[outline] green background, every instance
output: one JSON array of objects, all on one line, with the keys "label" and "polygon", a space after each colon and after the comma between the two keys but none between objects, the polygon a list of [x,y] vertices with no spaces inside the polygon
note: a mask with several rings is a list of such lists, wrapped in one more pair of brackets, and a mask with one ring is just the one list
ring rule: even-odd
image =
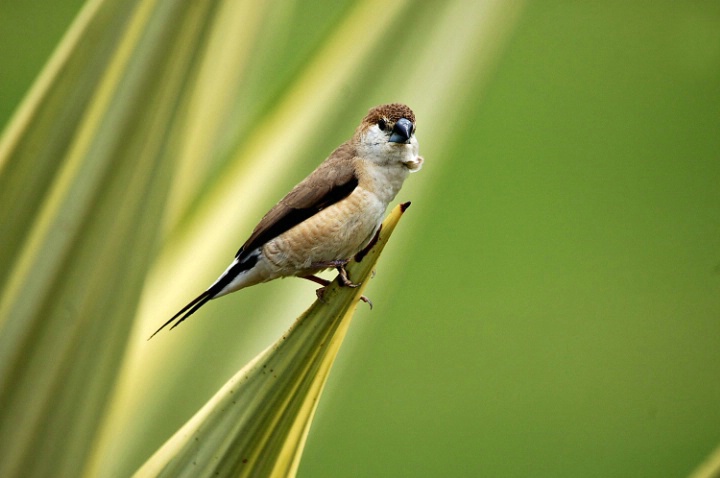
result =
[{"label": "green background", "polygon": [[[394,258],[392,280],[383,281],[383,259],[368,293],[376,304],[373,312],[360,308],[321,401],[300,469],[300,476],[685,476],[720,443],[720,10],[718,2],[606,2],[601,5],[547,0],[526,4],[485,85],[463,100],[463,110],[443,126],[419,115],[418,137],[423,148],[423,132],[442,127],[451,136],[450,147],[425,158],[423,195],[413,194],[412,177],[398,199],[414,202],[389,248]],[[0,123],[5,123],[82,3],[76,0],[48,2],[7,1],[0,5]],[[344,12],[316,6],[308,19],[323,25]],[[323,38],[294,31],[300,51]],[[332,131],[328,148],[347,132]],[[285,282],[267,290],[281,294]],[[407,37],[420,34],[409,26]]]}]

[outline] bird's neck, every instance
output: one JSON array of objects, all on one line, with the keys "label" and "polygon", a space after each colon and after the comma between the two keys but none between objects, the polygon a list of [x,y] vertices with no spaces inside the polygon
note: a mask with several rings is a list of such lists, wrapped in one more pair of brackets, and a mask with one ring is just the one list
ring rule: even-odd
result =
[{"label": "bird's neck", "polygon": [[400,163],[388,165],[380,165],[370,162],[363,169],[363,174],[359,174],[359,186],[374,193],[386,206],[393,200],[401,188],[404,181],[409,174],[407,167]]}]

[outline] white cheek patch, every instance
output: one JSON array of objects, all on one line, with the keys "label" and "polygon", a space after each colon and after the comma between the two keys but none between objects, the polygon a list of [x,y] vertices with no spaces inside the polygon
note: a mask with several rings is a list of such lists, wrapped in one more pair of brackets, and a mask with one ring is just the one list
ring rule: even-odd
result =
[{"label": "white cheek patch", "polygon": [[419,171],[421,169],[424,162],[424,158],[420,156],[416,156],[414,159],[404,162],[404,165],[408,168],[411,173]]}]

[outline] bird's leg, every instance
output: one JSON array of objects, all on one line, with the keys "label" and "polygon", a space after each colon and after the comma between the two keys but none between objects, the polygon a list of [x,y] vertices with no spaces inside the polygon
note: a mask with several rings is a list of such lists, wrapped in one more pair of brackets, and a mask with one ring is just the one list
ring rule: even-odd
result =
[{"label": "bird's leg", "polygon": [[307,275],[305,276],[300,276],[300,277],[311,281],[321,285],[321,288],[316,289],[316,296],[320,301],[324,302],[323,298],[324,292],[326,288],[331,282],[327,280],[313,275]]},{"label": "bird's leg", "polygon": [[[360,286],[358,284],[354,284],[349,280],[345,266],[350,261],[346,260],[336,260],[334,261],[312,263],[310,267],[319,268],[335,267],[339,271],[341,285],[353,288]],[[300,277],[324,286],[316,290],[316,294],[319,300],[324,302],[323,297],[325,288],[330,284],[330,281],[313,275],[300,276]],[[368,304],[371,309],[373,308],[373,303],[364,295],[359,298],[360,300]]]},{"label": "bird's leg", "polygon": [[320,269],[335,268],[346,265],[350,261],[347,259],[337,259],[339,260],[322,261],[318,262],[314,262],[310,264],[310,268],[316,268]]},{"label": "bird's leg", "polygon": [[347,286],[353,288],[357,288],[360,284],[353,283],[348,277],[348,273],[345,267],[345,263],[336,267],[339,274],[340,279],[342,286]]},{"label": "bird's leg", "polygon": [[348,259],[343,259],[339,260],[334,260],[322,262],[316,262],[311,264],[310,267],[315,268],[327,268],[332,267],[336,268],[339,273],[341,285],[350,287],[355,288],[359,286],[359,284],[355,284],[349,279],[347,271],[345,267],[349,261]]},{"label": "bird's leg", "polygon": [[[360,284],[356,284],[351,282],[347,274],[347,270],[345,269],[345,265],[349,261],[345,260],[343,264],[336,266],[337,271],[338,269],[340,279],[341,281],[341,285],[347,286],[353,288],[359,287]],[[368,304],[372,311],[373,306],[372,302],[365,296],[363,294],[360,298],[360,300]]]},{"label": "bird's leg", "polygon": [[301,278],[306,279],[321,285],[324,287],[330,284],[330,281],[327,280],[316,276],[314,275],[307,275],[305,276],[300,276]]}]

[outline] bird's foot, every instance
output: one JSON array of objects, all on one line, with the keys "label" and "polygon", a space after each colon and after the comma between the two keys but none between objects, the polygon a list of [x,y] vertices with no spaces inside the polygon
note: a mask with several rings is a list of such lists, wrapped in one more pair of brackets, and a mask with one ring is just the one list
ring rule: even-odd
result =
[{"label": "bird's foot", "polygon": [[[317,289],[316,290],[316,295],[318,299],[319,300],[324,303],[327,303],[324,299],[324,293],[327,287],[326,285],[325,287],[321,287]],[[373,308],[373,304],[371,300],[367,297],[363,295],[360,298],[361,301],[365,303],[369,306],[372,311]]]},{"label": "bird's foot", "polygon": [[[346,286],[353,288],[359,287],[360,284],[358,284],[351,282],[348,276],[344,265],[336,266],[339,273],[340,281],[341,285]],[[372,311],[373,306],[372,302],[365,296],[363,294],[360,298],[360,300],[368,304]]]},{"label": "bird's foot", "polygon": [[[327,280],[313,275],[300,276],[300,277],[316,283],[323,286],[316,290],[316,295],[319,300],[324,303],[324,294],[325,290],[330,283],[331,282]],[[372,311],[373,306],[372,302],[364,295],[360,297],[360,300],[368,304]],[[349,287],[356,287],[359,285],[350,283]],[[347,278],[347,273],[345,270],[345,279],[349,281]],[[342,272],[341,275],[341,285],[345,285],[342,282]],[[342,267],[344,272],[344,265],[341,266],[335,266],[338,267]],[[348,261],[343,261],[346,263]]]},{"label": "bird's foot", "polygon": [[367,303],[370,308],[371,311],[373,308],[373,304],[366,296],[362,295],[360,298],[361,301]]},{"label": "bird's foot", "polygon": [[360,284],[353,283],[349,278],[347,270],[345,269],[345,265],[341,265],[336,267],[339,274],[340,282],[342,286],[347,286],[353,288],[357,288]]},{"label": "bird's foot", "polygon": [[315,262],[310,265],[311,268],[326,268],[335,267],[339,274],[341,286],[347,286],[353,288],[359,287],[360,284],[353,283],[349,278],[347,270],[345,268],[349,261],[348,259],[342,259],[338,260],[334,260],[321,262]]},{"label": "bird's foot", "polygon": [[311,281],[321,285],[322,287],[316,289],[316,295],[319,300],[324,303],[325,302],[323,298],[325,289],[331,282],[327,280],[313,275],[308,275],[300,277]]},{"label": "bird's foot", "polygon": [[323,288],[330,284],[330,281],[327,280],[316,276],[314,275],[306,275],[300,277],[311,281],[321,285]]}]

